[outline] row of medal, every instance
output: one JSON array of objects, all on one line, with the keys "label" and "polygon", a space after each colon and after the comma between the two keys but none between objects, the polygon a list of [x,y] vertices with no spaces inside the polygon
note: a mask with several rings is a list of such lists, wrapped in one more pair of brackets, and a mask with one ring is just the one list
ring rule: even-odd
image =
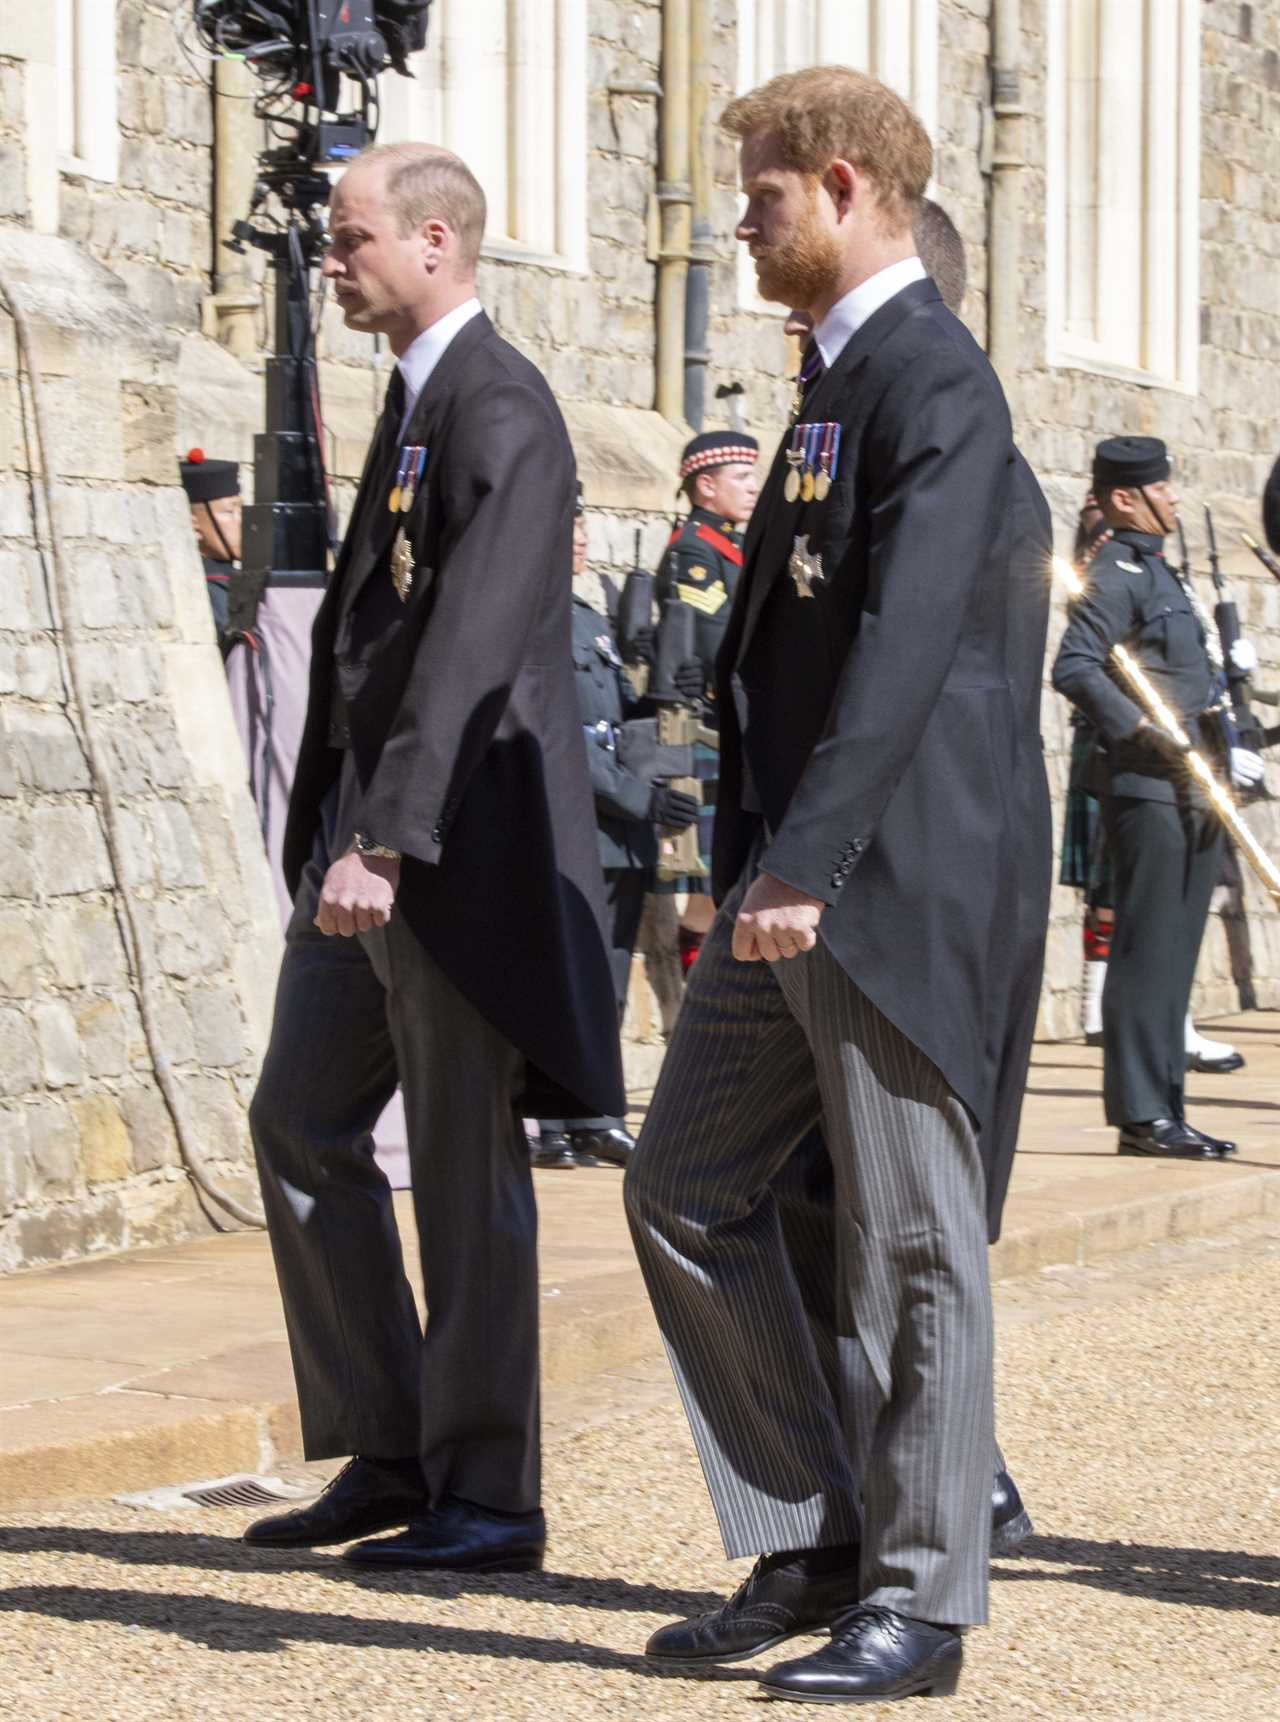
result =
[{"label": "row of medal", "polygon": [[[403,445],[400,450],[395,480],[388,496],[388,509],[393,515],[406,516],[412,508],[425,468],[427,449],[421,445]],[[407,601],[413,580],[413,554],[403,524],[396,533],[390,556],[390,566],[393,585],[402,602]]]},{"label": "row of medal", "polygon": [[793,427],[790,446],[786,452],[786,459],[789,469],[784,485],[784,496],[789,503],[825,500],[835,479],[838,463],[841,434],[841,425],[837,422],[799,422]]}]

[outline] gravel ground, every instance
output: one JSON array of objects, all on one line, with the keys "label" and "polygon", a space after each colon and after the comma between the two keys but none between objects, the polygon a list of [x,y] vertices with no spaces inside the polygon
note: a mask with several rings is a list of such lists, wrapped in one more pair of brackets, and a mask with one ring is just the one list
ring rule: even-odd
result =
[{"label": "gravel ground", "polygon": [[[659,1366],[592,1388],[586,1428],[554,1438],[548,1456],[548,1496],[554,1542],[546,1575],[469,1581],[355,1576],[326,1553],[264,1557],[233,1540],[247,1515],[224,1510],[161,1515],[101,1503],[0,1518],[0,1715],[35,1722],[66,1718],[111,1722],[277,1717],[578,1722],[813,1715],[809,1707],[763,1704],[749,1668],[696,1680],[651,1674],[637,1655],[648,1632],[669,1617],[713,1604],[733,1580],[720,1554],[684,1423]],[[1000,1344],[1001,1435],[1039,1529],[1029,1557],[997,1567],[990,1628],[970,1635],[961,1694],[928,1710],[929,1719],[1089,1718],[1091,1722],[1275,1722],[1280,1716],[1280,1340],[1280,1240],[1273,1225],[1133,1258],[1104,1272],[1061,1273],[1011,1288]],[[861,1715],[913,1714],[880,1705]]]}]

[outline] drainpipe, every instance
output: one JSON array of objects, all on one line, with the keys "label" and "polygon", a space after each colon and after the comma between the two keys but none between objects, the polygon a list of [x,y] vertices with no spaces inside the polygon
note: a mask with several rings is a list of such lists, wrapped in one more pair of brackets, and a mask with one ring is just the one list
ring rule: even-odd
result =
[{"label": "drainpipe", "polygon": [[709,118],[709,33],[708,0],[690,0],[690,132],[691,238],[685,312],[684,417],[693,431],[701,430],[705,413],[712,266],[715,256],[712,216],[713,172]]},{"label": "drainpipe", "polygon": [[223,242],[231,238],[235,223],[246,216],[256,180],[261,127],[253,112],[256,80],[242,62],[219,58],[214,64],[214,246],[213,269],[214,293],[209,303],[212,323],[205,328],[242,361],[252,361],[258,354],[262,296],[250,273],[250,254],[229,251]]},{"label": "drainpipe", "polygon": [[994,125],[989,219],[987,301],[987,353],[1007,391],[1012,389],[1018,370],[1022,256],[1022,190],[1026,162],[1023,130],[1026,111],[1022,104],[1020,73],[1021,47],[1020,0],[993,0],[993,43],[992,96]]},{"label": "drainpipe", "polygon": [[690,0],[664,0],[662,12],[662,84],[664,92],[660,125],[657,199],[660,237],[657,262],[656,408],[664,417],[676,424],[684,423],[685,300],[689,267],[691,208],[689,129],[690,121]]}]

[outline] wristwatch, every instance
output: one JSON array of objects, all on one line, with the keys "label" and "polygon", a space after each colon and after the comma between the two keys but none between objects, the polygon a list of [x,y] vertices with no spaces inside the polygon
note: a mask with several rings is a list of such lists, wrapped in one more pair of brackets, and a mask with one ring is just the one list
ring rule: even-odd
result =
[{"label": "wristwatch", "polygon": [[366,857],[399,861],[402,857],[401,852],[393,848],[376,843],[366,832],[358,830],[353,833],[354,847],[359,854]]}]

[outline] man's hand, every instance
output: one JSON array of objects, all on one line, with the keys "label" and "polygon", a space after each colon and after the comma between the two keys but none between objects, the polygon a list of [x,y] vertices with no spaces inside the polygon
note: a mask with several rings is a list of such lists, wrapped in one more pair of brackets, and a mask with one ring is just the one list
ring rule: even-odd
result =
[{"label": "man's hand", "polygon": [[771,961],[791,957],[814,948],[818,924],[824,907],[822,900],[810,896],[766,873],[760,873],[748,890],[736,917],[732,947],[734,957],[742,961]]},{"label": "man's hand", "polygon": [[349,936],[388,924],[399,881],[400,861],[366,856],[353,849],[330,865],[323,882],[315,924],[324,934]]}]

